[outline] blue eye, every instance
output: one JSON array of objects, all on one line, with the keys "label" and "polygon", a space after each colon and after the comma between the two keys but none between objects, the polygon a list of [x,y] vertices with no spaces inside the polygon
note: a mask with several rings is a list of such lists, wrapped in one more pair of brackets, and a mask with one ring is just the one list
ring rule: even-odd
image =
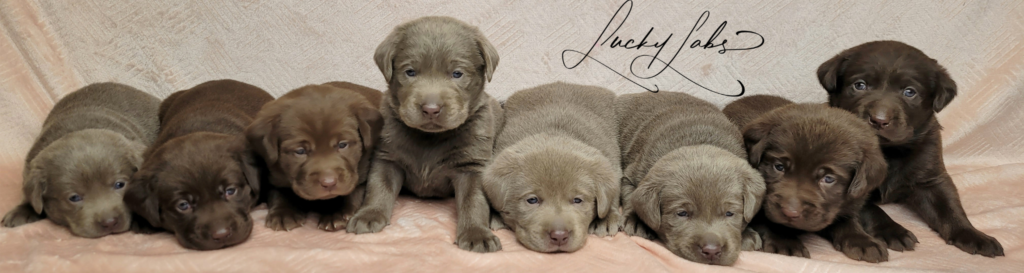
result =
[{"label": "blue eye", "polygon": [[181,200],[181,202],[180,200],[176,206],[176,207],[178,210],[183,212],[189,210],[191,207],[189,203],[187,201]]},{"label": "blue eye", "polygon": [[117,189],[121,189],[125,187],[126,186],[126,182],[120,181],[116,181],[118,182],[115,182],[113,187],[114,187],[115,191]]},{"label": "blue eye", "polygon": [[337,148],[339,149],[343,149],[347,147],[348,145],[348,143],[346,142],[340,142],[337,144]]},{"label": "blue eye", "polygon": [[854,83],[853,86],[855,90],[865,90],[866,88],[866,83],[862,81],[858,81]]},{"label": "blue eye", "polygon": [[460,71],[454,71],[452,75],[452,77],[457,79],[462,77],[463,75],[464,74]]},{"label": "blue eye", "polygon": [[689,215],[687,211],[681,211],[677,213],[677,216],[682,217],[688,217]]},{"label": "blue eye", "polygon": [[734,213],[730,211],[728,211],[727,213],[726,211],[726,216],[729,217],[735,216],[734,215]]},{"label": "blue eye", "polygon": [[294,153],[297,155],[305,155],[307,152],[305,148],[299,148],[294,151]]},{"label": "blue eye", "polygon": [[903,95],[906,97],[911,98],[917,95],[917,91],[912,88],[908,88],[903,90]]},{"label": "blue eye", "polygon": [[574,198],[573,201],[574,204],[579,204],[583,202],[584,201],[580,198]]},{"label": "blue eye", "polygon": [[405,74],[409,77],[415,77],[416,75],[416,71],[412,69],[407,69],[405,72]]},{"label": "blue eye", "polygon": [[780,171],[780,172],[785,170],[785,168],[783,164],[775,164],[774,167],[775,170]]},{"label": "blue eye", "polygon": [[537,204],[539,201],[540,200],[536,197],[532,197],[525,200],[530,204]]},{"label": "blue eye", "polygon": [[234,187],[230,187],[225,190],[225,195],[228,196],[233,196],[237,191],[238,190]]},{"label": "blue eye", "polygon": [[830,184],[835,182],[835,178],[834,177],[830,175],[827,175],[822,178],[822,179],[825,183]]},{"label": "blue eye", "polygon": [[83,199],[80,195],[76,194],[75,194],[71,196],[70,196],[68,200],[74,203],[76,203],[82,201]]}]

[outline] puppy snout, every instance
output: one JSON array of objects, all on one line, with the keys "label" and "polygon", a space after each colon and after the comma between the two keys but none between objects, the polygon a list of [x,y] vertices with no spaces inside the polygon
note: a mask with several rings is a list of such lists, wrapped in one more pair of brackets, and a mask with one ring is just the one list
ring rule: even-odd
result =
[{"label": "puppy snout", "polygon": [[223,227],[217,228],[213,230],[210,237],[214,240],[217,241],[222,241],[230,237],[232,233],[231,229],[225,226],[226,227]]},{"label": "puppy snout", "polygon": [[109,231],[113,230],[117,227],[119,222],[120,222],[119,218],[121,217],[109,217],[104,219],[100,219],[97,224],[103,229]]},{"label": "puppy snout", "polygon": [[716,243],[711,243],[707,244],[704,244],[701,249],[701,255],[706,259],[714,261],[719,259],[721,255],[721,246]]},{"label": "puppy snout", "polygon": [[441,112],[443,105],[441,105],[437,103],[424,103],[421,107],[422,113],[426,118],[433,119],[437,118]]},{"label": "puppy snout", "polygon": [[883,129],[888,127],[890,123],[892,116],[886,111],[874,111],[870,114],[869,121],[872,126],[877,129]]},{"label": "puppy snout", "polygon": [[334,188],[337,184],[339,176],[336,172],[330,171],[320,171],[312,174],[319,183],[322,188],[329,191]]},{"label": "puppy snout", "polygon": [[549,234],[551,244],[560,246],[564,245],[568,242],[569,236],[571,232],[565,229],[558,229],[552,230]]},{"label": "puppy snout", "polygon": [[781,205],[781,210],[785,216],[792,220],[796,220],[801,218],[801,204],[799,200],[793,199],[786,203]]}]

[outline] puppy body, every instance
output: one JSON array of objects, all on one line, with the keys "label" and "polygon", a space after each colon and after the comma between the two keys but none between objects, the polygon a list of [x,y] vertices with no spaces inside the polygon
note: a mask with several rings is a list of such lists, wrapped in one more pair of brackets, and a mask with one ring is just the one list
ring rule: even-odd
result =
[{"label": "puppy body", "polygon": [[222,248],[240,243],[247,239],[252,228],[252,221],[248,211],[258,202],[262,163],[248,147],[243,132],[263,105],[273,99],[268,93],[254,86],[231,80],[220,80],[203,83],[187,90],[176,92],[161,103],[159,115],[162,127],[156,142],[146,153],[146,159],[139,171],[132,178],[133,185],[125,196],[125,201],[133,211],[147,220],[151,225],[174,233],[182,247],[202,250]]},{"label": "puppy body", "polygon": [[[807,250],[796,236],[805,231],[815,232],[832,241],[835,248],[853,259],[876,262],[888,260],[885,245],[869,236],[860,225],[858,215],[870,192],[877,188],[885,176],[886,164],[875,139],[867,125],[848,113],[820,104],[794,104],[769,96],[749,96],[727,105],[723,111],[735,121],[743,121],[744,117],[759,116],[746,124],[737,124],[742,130],[751,165],[759,170],[767,185],[762,213],[755,218],[751,226],[760,233],[764,242],[763,251],[788,255],[809,257]],[[756,111],[769,111],[760,115]]]},{"label": "puppy body", "polygon": [[299,88],[264,106],[253,123],[245,131],[251,145],[265,159],[270,171],[268,201],[267,227],[276,230],[288,230],[301,226],[308,211],[321,212],[319,228],[327,231],[343,230],[364,196],[362,184],[366,181],[371,156],[378,140],[383,122],[378,109],[381,102],[381,92],[367,87],[345,82],[332,82],[320,85],[310,85]]},{"label": "puppy body", "polygon": [[818,70],[819,81],[829,94],[829,105],[848,110],[872,126],[877,135],[889,167],[886,179],[862,213],[865,228],[894,250],[913,249],[917,239],[912,233],[893,221],[873,203],[901,203],[913,210],[948,243],[956,246],[966,252],[991,257],[1004,255],[1002,246],[996,239],[976,229],[966,216],[955,185],[945,169],[942,152],[940,126],[935,115],[951,102],[957,94],[957,85],[940,64],[912,46],[897,41],[874,41],[845,50],[821,65]]},{"label": "puppy body", "polygon": [[449,17],[424,17],[398,26],[377,49],[374,58],[389,85],[382,102],[380,111],[384,121],[381,140],[373,159],[367,183],[364,203],[350,221],[347,230],[356,233],[379,232],[389,223],[395,199],[402,188],[420,197],[455,197],[458,217],[456,244],[462,249],[480,252],[492,252],[500,249],[500,240],[488,229],[489,207],[480,186],[481,174],[491,157],[496,130],[502,115],[499,103],[484,92],[484,82],[489,81],[498,62],[497,52],[476,28]]},{"label": "puppy body", "polygon": [[92,238],[127,231],[132,225],[131,213],[123,201],[124,192],[131,176],[142,163],[142,153],[155,139],[158,129],[157,111],[159,104],[159,99],[129,86],[113,83],[97,83],[85,87],[68,95],[57,103],[44,121],[43,130],[28,154],[23,172],[25,201],[3,217],[3,226],[14,227],[47,218],[60,225],[69,227],[73,235]]},{"label": "puppy body", "polygon": [[529,249],[540,252],[575,251],[585,246],[587,231],[600,236],[611,236],[618,232],[622,219],[619,209],[619,181],[621,174],[614,111],[606,111],[614,106],[615,93],[602,88],[561,83],[554,83],[516,92],[505,103],[505,123],[496,140],[495,150],[499,151],[484,173],[484,191],[495,210],[499,212],[505,226],[515,231],[517,239]]},{"label": "puppy body", "polygon": [[748,164],[740,132],[714,105],[683,93],[665,92],[621,95],[616,101],[615,110],[620,120],[619,129],[624,177],[621,181],[623,206],[626,217],[625,231],[629,234],[653,239],[655,234],[664,241],[666,247],[679,256],[699,263],[730,265],[736,261],[742,248],[752,250],[760,247],[760,238],[752,231],[744,230],[759,209],[765,188],[762,176]]}]

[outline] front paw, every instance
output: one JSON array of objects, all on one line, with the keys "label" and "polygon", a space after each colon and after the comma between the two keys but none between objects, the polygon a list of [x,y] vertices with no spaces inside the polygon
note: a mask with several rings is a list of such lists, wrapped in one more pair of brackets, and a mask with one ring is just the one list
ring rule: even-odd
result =
[{"label": "front paw", "polygon": [[352,215],[347,214],[342,211],[338,211],[331,213],[323,213],[320,218],[318,224],[318,228],[322,230],[331,232],[341,230],[346,230],[347,225]]},{"label": "front paw", "polygon": [[920,243],[916,237],[912,232],[897,224],[874,230],[874,238],[885,244],[890,249],[895,251],[914,250],[916,243]]},{"label": "front paw", "polygon": [[271,208],[268,213],[265,226],[275,231],[288,231],[302,226],[305,220],[306,213],[292,209],[276,208]]},{"label": "front paw", "polygon": [[757,251],[762,250],[763,242],[760,235],[755,231],[749,227],[746,227],[742,233],[741,248],[742,251]]},{"label": "front paw", "polygon": [[810,258],[809,252],[802,242],[797,237],[783,237],[775,235],[766,235],[761,238],[763,241],[763,246],[762,251],[768,253],[772,253],[790,256]]},{"label": "front paw", "polygon": [[888,260],[888,254],[886,246],[882,243],[873,239],[865,234],[863,235],[851,235],[836,239],[833,243],[835,248],[843,253],[848,257],[855,260],[876,263],[886,261]]},{"label": "front paw", "polygon": [[489,230],[485,228],[470,228],[467,230],[456,235],[457,237],[456,243],[460,249],[481,253],[495,252],[496,251],[501,250],[501,244],[499,238],[496,236]]},{"label": "front paw", "polygon": [[380,231],[389,224],[389,215],[377,209],[361,209],[350,219],[347,228],[346,227],[348,233],[362,234],[367,233],[375,233]]},{"label": "front paw", "polygon": [[626,234],[630,236],[635,236],[644,238],[650,240],[655,240],[657,237],[655,233],[634,214],[626,217],[625,221],[623,225],[623,229]]},{"label": "front paw", "polygon": [[619,232],[620,228],[623,224],[623,218],[618,211],[612,211],[603,219],[597,219],[592,222],[589,228],[589,233],[599,236],[599,237],[612,236]]},{"label": "front paw", "polygon": [[1004,256],[1004,250],[1000,243],[994,238],[975,229],[965,229],[963,230],[953,232],[950,238],[946,239],[947,244],[953,245],[965,252],[972,254],[979,254],[987,257]]},{"label": "front paw", "polygon": [[6,214],[2,220],[2,225],[5,227],[11,228],[34,222],[38,221],[42,219],[41,215],[35,213],[35,212],[31,205],[26,203],[27,204],[22,204],[16,207]]}]

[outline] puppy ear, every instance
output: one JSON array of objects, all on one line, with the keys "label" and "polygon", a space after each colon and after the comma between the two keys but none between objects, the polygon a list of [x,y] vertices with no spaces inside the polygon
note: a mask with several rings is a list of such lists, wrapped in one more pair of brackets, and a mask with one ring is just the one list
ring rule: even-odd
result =
[{"label": "puppy ear", "polygon": [[593,183],[593,192],[595,193],[596,209],[598,218],[603,219],[607,216],[612,209],[617,209],[620,205],[621,176],[616,177],[616,173],[611,170],[617,166],[611,166],[607,160],[591,160],[592,167],[589,173]]},{"label": "puppy ear", "polygon": [[493,209],[499,212],[503,212],[508,194],[513,185],[518,183],[516,180],[517,171],[522,165],[523,156],[508,148],[506,151],[502,152],[488,165],[484,171],[482,186],[483,190]]},{"label": "puppy ear", "polygon": [[147,149],[146,145],[138,141],[128,141],[128,153],[126,157],[132,166],[137,170],[142,166],[144,160],[143,155]]},{"label": "puppy ear", "polygon": [[756,168],[759,164],[763,153],[767,145],[767,139],[770,132],[776,125],[767,118],[758,118],[743,128],[743,135],[745,147],[748,152],[748,161],[750,165]]},{"label": "puppy ear", "polygon": [[[250,147],[262,157],[266,164],[271,165],[275,164],[278,159],[279,149],[279,143],[275,129],[279,116],[275,114],[267,114],[265,115],[260,115],[245,129],[245,137]],[[265,111],[269,107],[264,107]]]},{"label": "puppy ear", "polygon": [[46,176],[41,168],[33,168],[24,176],[23,189],[25,197],[32,207],[36,214],[42,214],[44,209],[43,196],[47,189],[47,180]]},{"label": "puppy ear", "polygon": [[[260,170],[263,164],[253,151],[249,149],[245,149],[237,154],[238,159],[242,172],[247,183],[251,189],[251,194],[254,199],[259,196],[260,187],[262,178]],[[242,140],[244,144],[244,140]]]},{"label": "puppy ear", "polygon": [[362,144],[364,158],[373,152],[376,145],[380,137],[383,125],[383,119],[377,107],[368,106],[361,107],[356,114],[359,121],[358,132],[359,132]]},{"label": "puppy ear", "polygon": [[820,65],[817,71],[817,76],[822,87],[830,93],[835,93],[840,90],[836,87],[839,83],[839,77],[843,67],[844,62],[849,58],[844,52],[837,55]]},{"label": "puppy ear", "polygon": [[645,184],[643,180],[640,186],[635,189],[629,201],[638,217],[653,230],[660,230],[661,216],[662,214],[660,206],[660,195],[661,187],[657,186],[661,184],[648,181]]},{"label": "puppy ear", "polygon": [[158,200],[154,192],[156,181],[155,173],[151,170],[153,166],[143,166],[148,168],[142,168],[132,176],[131,183],[126,192],[123,200],[130,210],[146,219],[153,227],[162,227],[162,223],[160,215]]},{"label": "puppy ear", "polygon": [[934,112],[938,113],[948,105],[954,98],[957,94],[957,87],[955,81],[953,81],[947,72],[946,69],[940,66],[936,63],[939,68],[935,73],[936,78],[933,83],[935,92],[933,106]]},{"label": "puppy ear", "polygon": [[869,143],[863,149],[865,152],[860,165],[856,171],[848,189],[848,194],[857,198],[865,196],[873,190],[877,188],[884,182],[887,172],[887,164],[884,157],[879,149],[877,144]]},{"label": "puppy ear", "polygon": [[497,51],[489,41],[488,41],[478,29],[477,34],[477,45],[481,53],[485,63],[484,75],[485,75],[487,81],[490,82],[493,74],[497,66],[499,61],[499,57]]},{"label": "puppy ear", "polygon": [[743,168],[741,172],[743,183],[743,208],[744,222],[748,224],[760,209],[766,189],[766,186],[763,178],[757,170],[748,166],[742,166]]},{"label": "puppy ear", "polygon": [[404,37],[405,31],[406,30],[397,28],[388,35],[384,41],[380,43],[376,49],[374,56],[374,60],[378,67],[381,71],[385,78],[386,82],[390,83],[393,75],[393,64],[394,58],[397,53],[399,44]]}]

